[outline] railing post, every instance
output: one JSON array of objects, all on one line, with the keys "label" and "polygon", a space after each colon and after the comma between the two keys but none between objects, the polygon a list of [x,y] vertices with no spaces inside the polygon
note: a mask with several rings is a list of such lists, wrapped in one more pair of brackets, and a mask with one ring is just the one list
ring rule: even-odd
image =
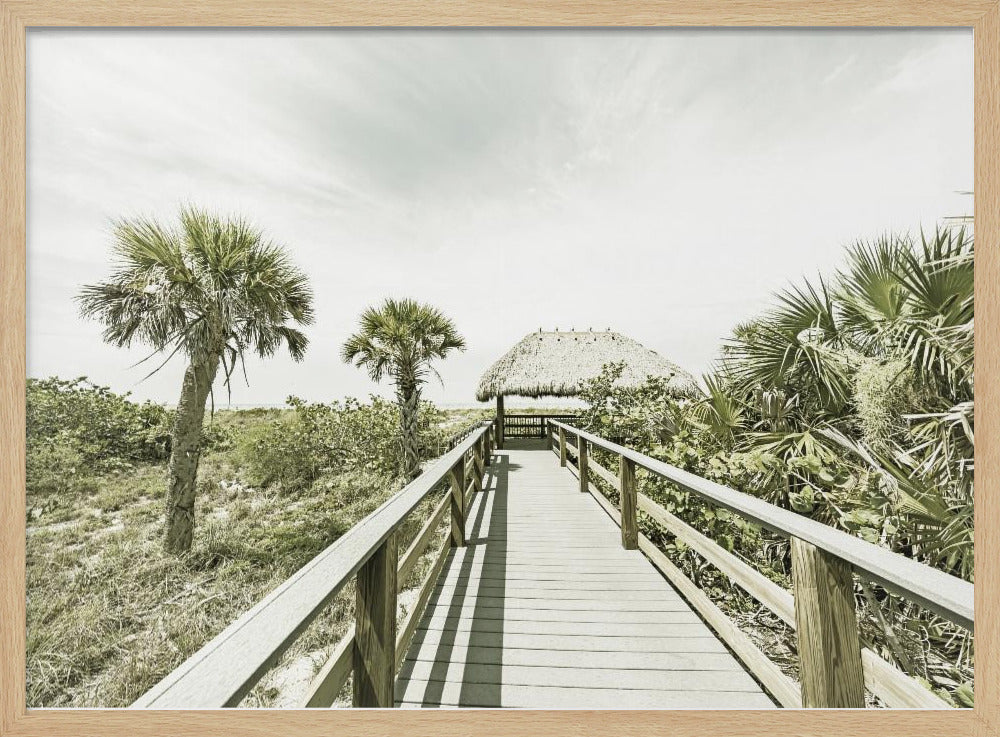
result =
[{"label": "railing post", "polygon": [[637,503],[637,495],[635,479],[635,467],[634,462],[620,454],[619,459],[619,469],[621,520],[621,534],[623,547],[630,550],[638,548]]},{"label": "railing post", "polygon": [[463,454],[449,472],[451,491],[451,547],[465,547],[465,486],[465,458]]},{"label": "railing post", "polygon": [[552,437],[553,429],[551,425],[548,420],[545,420],[544,429],[544,436],[546,443],[546,450],[552,450]]},{"label": "railing post", "polygon": [[803,706],[809,708],[866,708],[865,690],[855,604],[853,573],[850,565],[815,546],[795,537],[791,537],[791,551],[795,612]]},{"label": "railing post", "polygon": [[492,434],[488,431],[483,433],[482,437],[485,449],[484,454],[484,462],[485,466],[490,466],[492,462],[493,445],[492,440]]},{"label": "railing post", "polygon": [[474,488],[477,493],[483,490],[482,481],[484,473],[484,455],[482,437],[474,444],[473,457]]},{"label": "railing post", "polygon": [[564,429],[561,426],[558,430],[559,440],[560,462],[560,467],[565,467],[567,463],[566,434]]},{"label": "railing post", "polygon": [[396,607],[398,552],[396,536],[392,534],[365,563],[357,574],[356,588],[355,637],[353,660],[353,707],[390,708],[394,706],[395,647],[397,634],[396,619]]},{"label": "railing post", "polygon": [[588,492],[588,446],[587,442],[579,433],[577,436],[579,486],[581,492]]}]

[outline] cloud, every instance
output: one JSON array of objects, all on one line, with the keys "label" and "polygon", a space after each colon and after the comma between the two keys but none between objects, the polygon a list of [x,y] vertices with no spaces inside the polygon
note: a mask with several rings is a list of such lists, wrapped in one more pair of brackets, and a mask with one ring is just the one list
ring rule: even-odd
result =
[{"label": "cloud", "polygon": [[470,402],[479,372],[524,334],[541,326],[611,327],[624,331],[696,372],[707,368],[728,330],[766,303],[769,292],[793,279],[835,266],[844,243],[892,228],[916,228],[969,207],[956,193],[972,184],[972,43],[968,31],[460,31],[387,29],[328,31],[34,30],[29,31],[29,370],[32,375],[78,375],[170,402],[179,388],[179,364],[135,387],[142,373],[127,367],[139,357],[101,345],[97,326],[80,322],[71,298],[80,285],[106,273],[109,220],[142,212],[169,219],[184,201],[245,213],[285,246],[310,274],[317,293],[317,318],[306,363],[280,358],[249,366],[252,387],[234,387],[234,402],[280,402],[291,392],[319,400],[377,390],[360,371],[341,364],[336,353],[363,308],[389,295],[410,295],[442,306],[465,333],[470,350],[442,366],[445,388],[431,387],[433,397]]}]

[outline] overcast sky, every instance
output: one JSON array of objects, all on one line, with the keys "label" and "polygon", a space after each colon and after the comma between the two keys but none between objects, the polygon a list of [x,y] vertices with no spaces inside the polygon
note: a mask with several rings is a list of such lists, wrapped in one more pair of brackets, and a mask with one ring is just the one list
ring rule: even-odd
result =
[{"label": "overcast sky", "polygon": [[793,280],[835,268],[845,244],[890,230],[914,230],[971,210],[973,174],[973,57],[970,31],[525,31],[333,30],[327,31],[31,30],[28,39],[28,375],[79,376],[156,401],[176,402],[184,366],[179,359],[141,383],[148,368],[131,366],[147,353],[102,345],[99,325],[80,320],[73,298],[82,284],[106,277],[111,219],[143,214],[171,221],[183,202],[248,216],[286,248],[311,277],[318,311],[306,360],[298,365],[286,357],[248,362],[249,385],[234,381],[232,403],[281,403],[289,393],[316,400],[390,392],[338,359],[339,348],[365,307],[393,295],[434,303],[454,319],[470,347],[439,366],[445,386],[429,385],[427,395],[443,402],[471,402],[480,373],[525,334],[540,328],[613,329],[624,332],[697,374],[707,370],[732,326],[766,307],[769,294]]}]

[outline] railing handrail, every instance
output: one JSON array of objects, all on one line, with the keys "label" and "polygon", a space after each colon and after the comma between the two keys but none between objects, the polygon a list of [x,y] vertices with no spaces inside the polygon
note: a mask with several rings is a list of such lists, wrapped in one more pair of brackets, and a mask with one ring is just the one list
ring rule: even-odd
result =
[{"label": "railing handrail", "polygon": [[472,432],[464,441],[442,456],[419,476],[353,527],[200,649],[133,704],[134,708],[217,708],[237,705],[295,639],[396,530],[416,507],[447,478],[452,469],[492,426],[492,422],[484,421],[479,429]]},{"label": "railing handrail", "polygon": [[618,454],[639,466],[747,519],[783,536],[799,538],[850,564],[857,572],[866,574],[887,589],[921,605],[948,620],[971,631],[974,627],[974,587],[972,583],[819,522],[670,465],[576,427],[551,419],[550,424],[607,451]]}]

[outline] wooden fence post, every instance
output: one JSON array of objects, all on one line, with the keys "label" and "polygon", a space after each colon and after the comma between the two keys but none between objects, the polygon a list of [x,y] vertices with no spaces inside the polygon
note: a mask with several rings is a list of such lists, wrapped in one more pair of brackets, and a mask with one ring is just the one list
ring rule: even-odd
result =
[{"label": "wooden fence post", "polygon": [[544,427],[544,436],[546,443],[546,450],[552,450],[552,441],[553,429],[546,419]]},{"label": "wooden fence post", "polygon": [[560,466],[564,468],[567,464],[566,432],[561,426],[558,430],[560,458]]},{"label": "wooden fence post", "polygon": [[490,466],[492,463],[493,446],[492,439],[492,434],[488,430],[482,436],[485,449],[484,458],[484,462],[485,466]]},{"label": "wooden fence post", "polygon": [[791,550],[795,612],[803,706],[809,708],[866,708],[865,690],[856,613],[852,570],[849,564],[800,539],[791,537]]},{"label": "wooden fence post", "polygon": [[581,436],[577,434],[578,462],[579,487],[581,492],[588,492],[588,448],[587,441]]},{"label": "wooden fence post", "polygon": [[355,642],[353,656],[353,707],[390,708],[394,706],[396,622],[396,610],[398,551],[396,535],[392,533],[357,573],[355,627]]},{"label": "wooden fence post", "polygon": [[637,503],[637,495],[635,479],[635,469],[634,462],[622,455],[619,459],[620,503],[621,511],[621,534],[623,547],[630,550],[638,548]]},{"label": "wooden fence post", "polygon": [[463,454],[449,472],[451,491],[451,547],[465,547],[465,490],[466,486],[465,473],[465,458]]},{"label": "wooden fence post", "polygon": [[473,459],[474,488],[476,492],[481,492],[483,487],[482,482],[485,469],[484,466],[484,455],[482,438],[474,444]]}]

